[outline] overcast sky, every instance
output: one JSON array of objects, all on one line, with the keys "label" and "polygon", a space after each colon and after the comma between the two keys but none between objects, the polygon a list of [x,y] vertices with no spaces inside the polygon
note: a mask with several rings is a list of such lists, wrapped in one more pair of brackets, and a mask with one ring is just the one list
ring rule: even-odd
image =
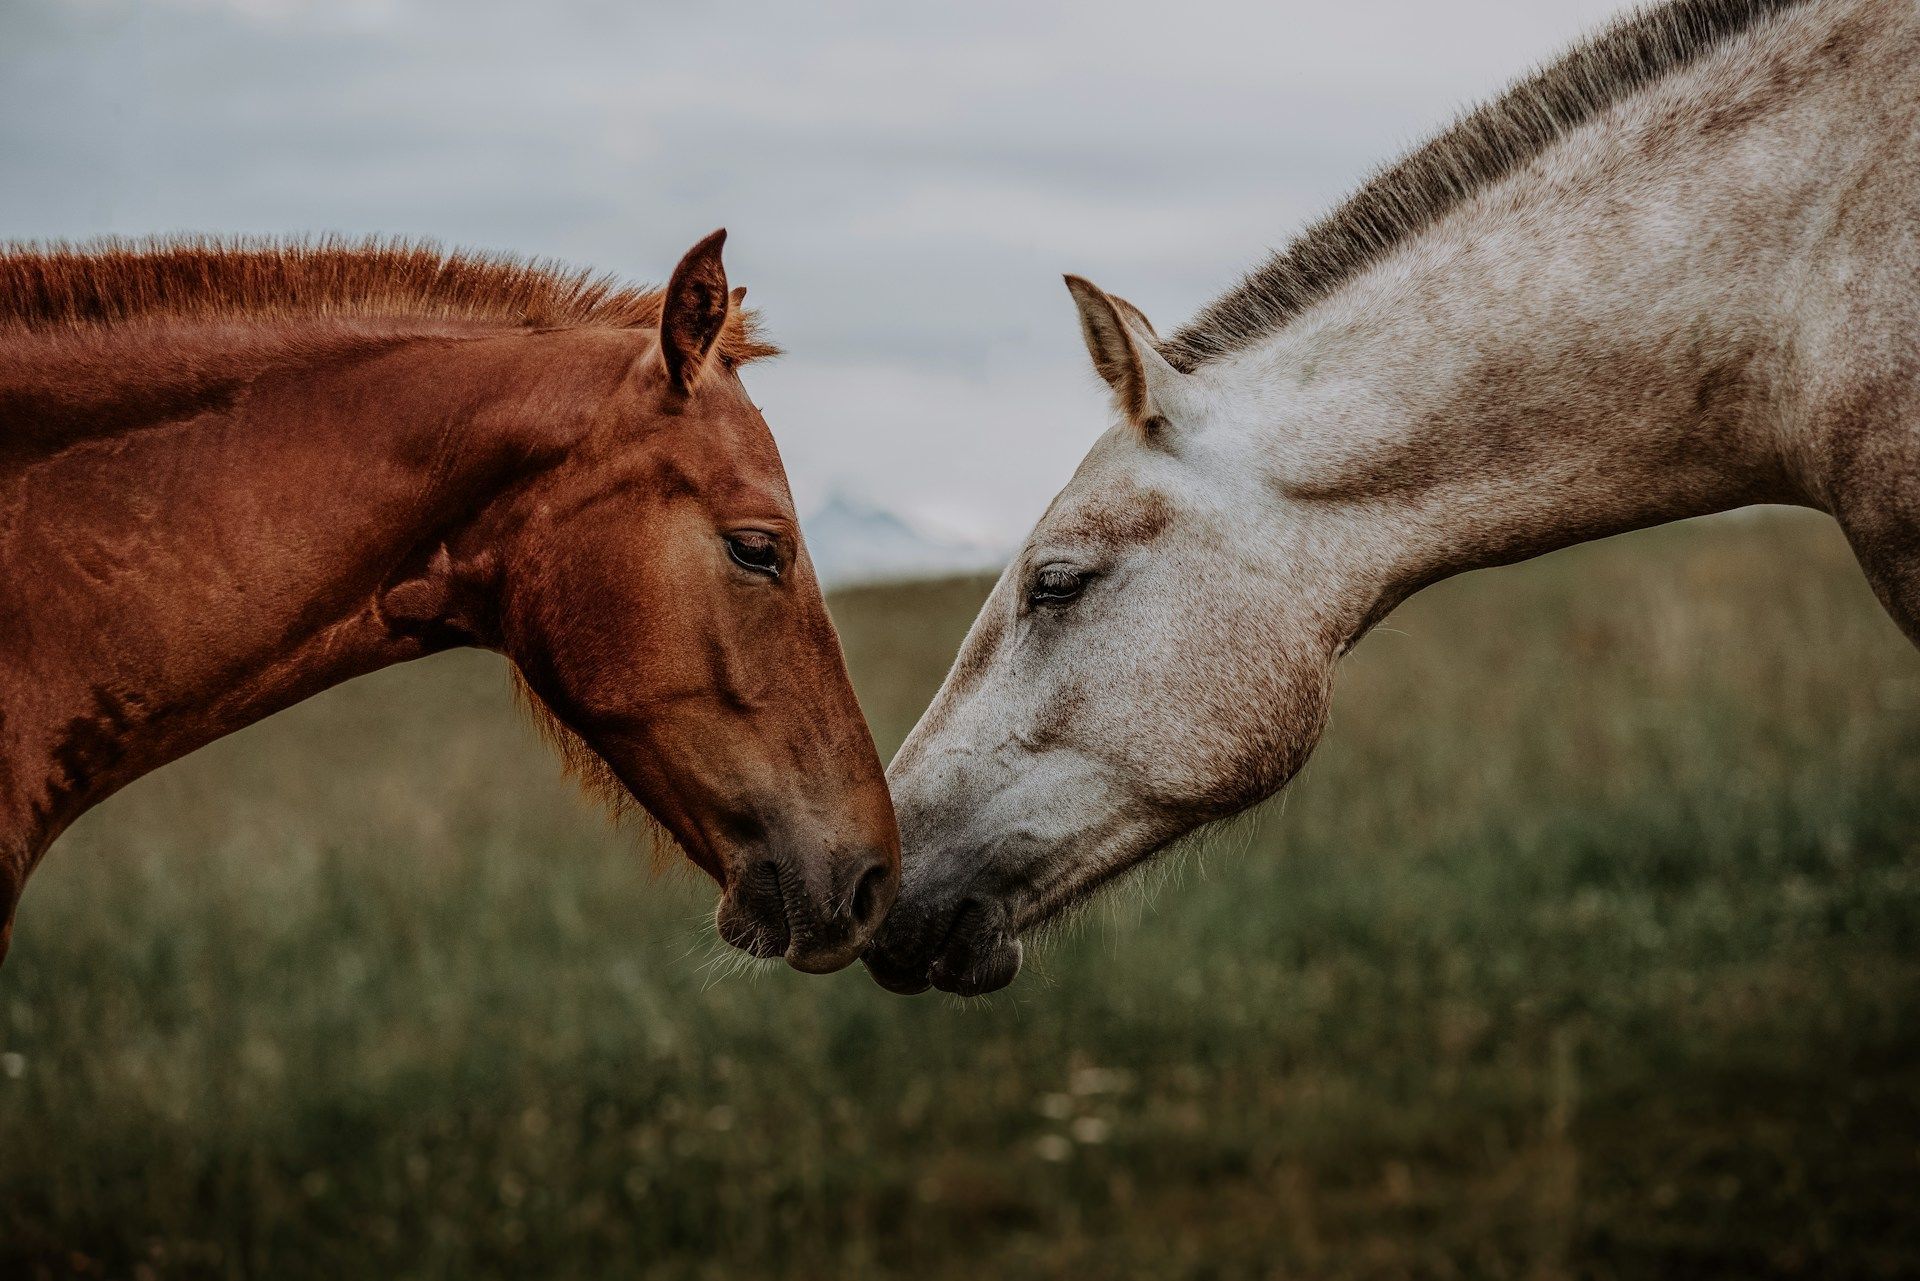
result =
[{"label": "overcast sky", "polygon": [[0,0],[0,239],[176,231],[405,233],[462,245],[549,256],[657,282],[700,234],[728,226],[728,266],[790,354],[746,375],[781,444],[803,514],[840,485],[940,529],[1009,544],[1026,529],[1104,424],[1104,401],[1082,353],[1060,272],[1076,271],[1140,304],[1167,332],[1381,162],[1621,7],[1610,0],[1226,0],[817,4],[619,0]]}]

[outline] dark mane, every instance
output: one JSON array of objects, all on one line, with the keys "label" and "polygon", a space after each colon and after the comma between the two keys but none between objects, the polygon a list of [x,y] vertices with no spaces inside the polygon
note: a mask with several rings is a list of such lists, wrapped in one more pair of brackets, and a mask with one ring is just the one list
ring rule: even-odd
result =
[{"label": "dark mane", "polygon": [[[191,237],[132,241],[109,239],[80,244],[0,245],[0,327],[39,329],[108,326],[158,316],[281,318],[318,315],[415,318],[537,327],[594,326],[649,329],[659,323],[662,291],[619,283],[606,275],[562,267],[552,262],[444,249],[429,242],[389,239],[229,239]],[[736,365],[778,351],[760,338],[752,315],[736,311],[722,333],[720,353]]]},{"label": "dark mane", "polygon": [[1176,366],[1189,371],[1209,359],[1237,351],[1278,328],[1477,191],[1516,170],[1575,129],[1638,90],[1770,16],[1801,5],[1806,0],[1676,0],[1655,8],[1634,12],[1458,120],[1447,130],[1373,177],[1363,187],[1162,344],[1163,354]]}]

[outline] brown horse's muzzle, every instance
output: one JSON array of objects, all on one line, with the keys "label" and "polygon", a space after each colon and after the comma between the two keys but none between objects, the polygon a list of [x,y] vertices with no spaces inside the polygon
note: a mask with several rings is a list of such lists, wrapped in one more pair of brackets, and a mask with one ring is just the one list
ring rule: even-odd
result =
[{"label": "brown horse's muzzle", "polygon": [[866,850],[822,860],[775,853],[754,855],[729,882],[716,913],[716,926],[723,939],[755,957],[784,959],[792,968],[808,973],[828,973],[845,967],[859,956],[894,902],[899,886],[897,859],[883,850]]}]

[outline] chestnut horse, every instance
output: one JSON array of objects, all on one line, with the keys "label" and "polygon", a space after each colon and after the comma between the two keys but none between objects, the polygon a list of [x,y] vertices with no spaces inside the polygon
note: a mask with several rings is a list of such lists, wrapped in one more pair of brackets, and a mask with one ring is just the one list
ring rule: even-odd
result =
[{"label": "chestnut horse", "polygon": [[724,890],[716,919],[728,942],[815,973],[847,965],[889,907],[898,886],[898,839],[882,773],[800,536],[776,446],[736,370],[770,352],[728,291],[718,231],[689,251],[660,292],[531,265],[407,245],[162,243],[0,251],[0,830],[0,958],[24,881],[62,829],[114,790],[199,746],[358,674],[463,644],[504,653],[575,769],[617,806],[637,801]]}]

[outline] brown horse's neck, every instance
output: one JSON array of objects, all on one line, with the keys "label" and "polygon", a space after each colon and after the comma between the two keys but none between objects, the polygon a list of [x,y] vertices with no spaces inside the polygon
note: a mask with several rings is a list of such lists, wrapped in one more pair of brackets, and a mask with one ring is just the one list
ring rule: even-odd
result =
[{"label": "brown horse's neck", "polygon": [[9,584],[0,633],[0,922],[32,862],[77,814],[141,774],[342,680],[458,642],[461,636],[397,622],[382,606],[382,592],[566,443],[565,401],[544,394],[556,375],[580,376],[580,360],[607,361],[610,345],[459,325],[385,333],[365,322],[248,327],[177,321],[76,334],[0,336],[0,574]]}]

